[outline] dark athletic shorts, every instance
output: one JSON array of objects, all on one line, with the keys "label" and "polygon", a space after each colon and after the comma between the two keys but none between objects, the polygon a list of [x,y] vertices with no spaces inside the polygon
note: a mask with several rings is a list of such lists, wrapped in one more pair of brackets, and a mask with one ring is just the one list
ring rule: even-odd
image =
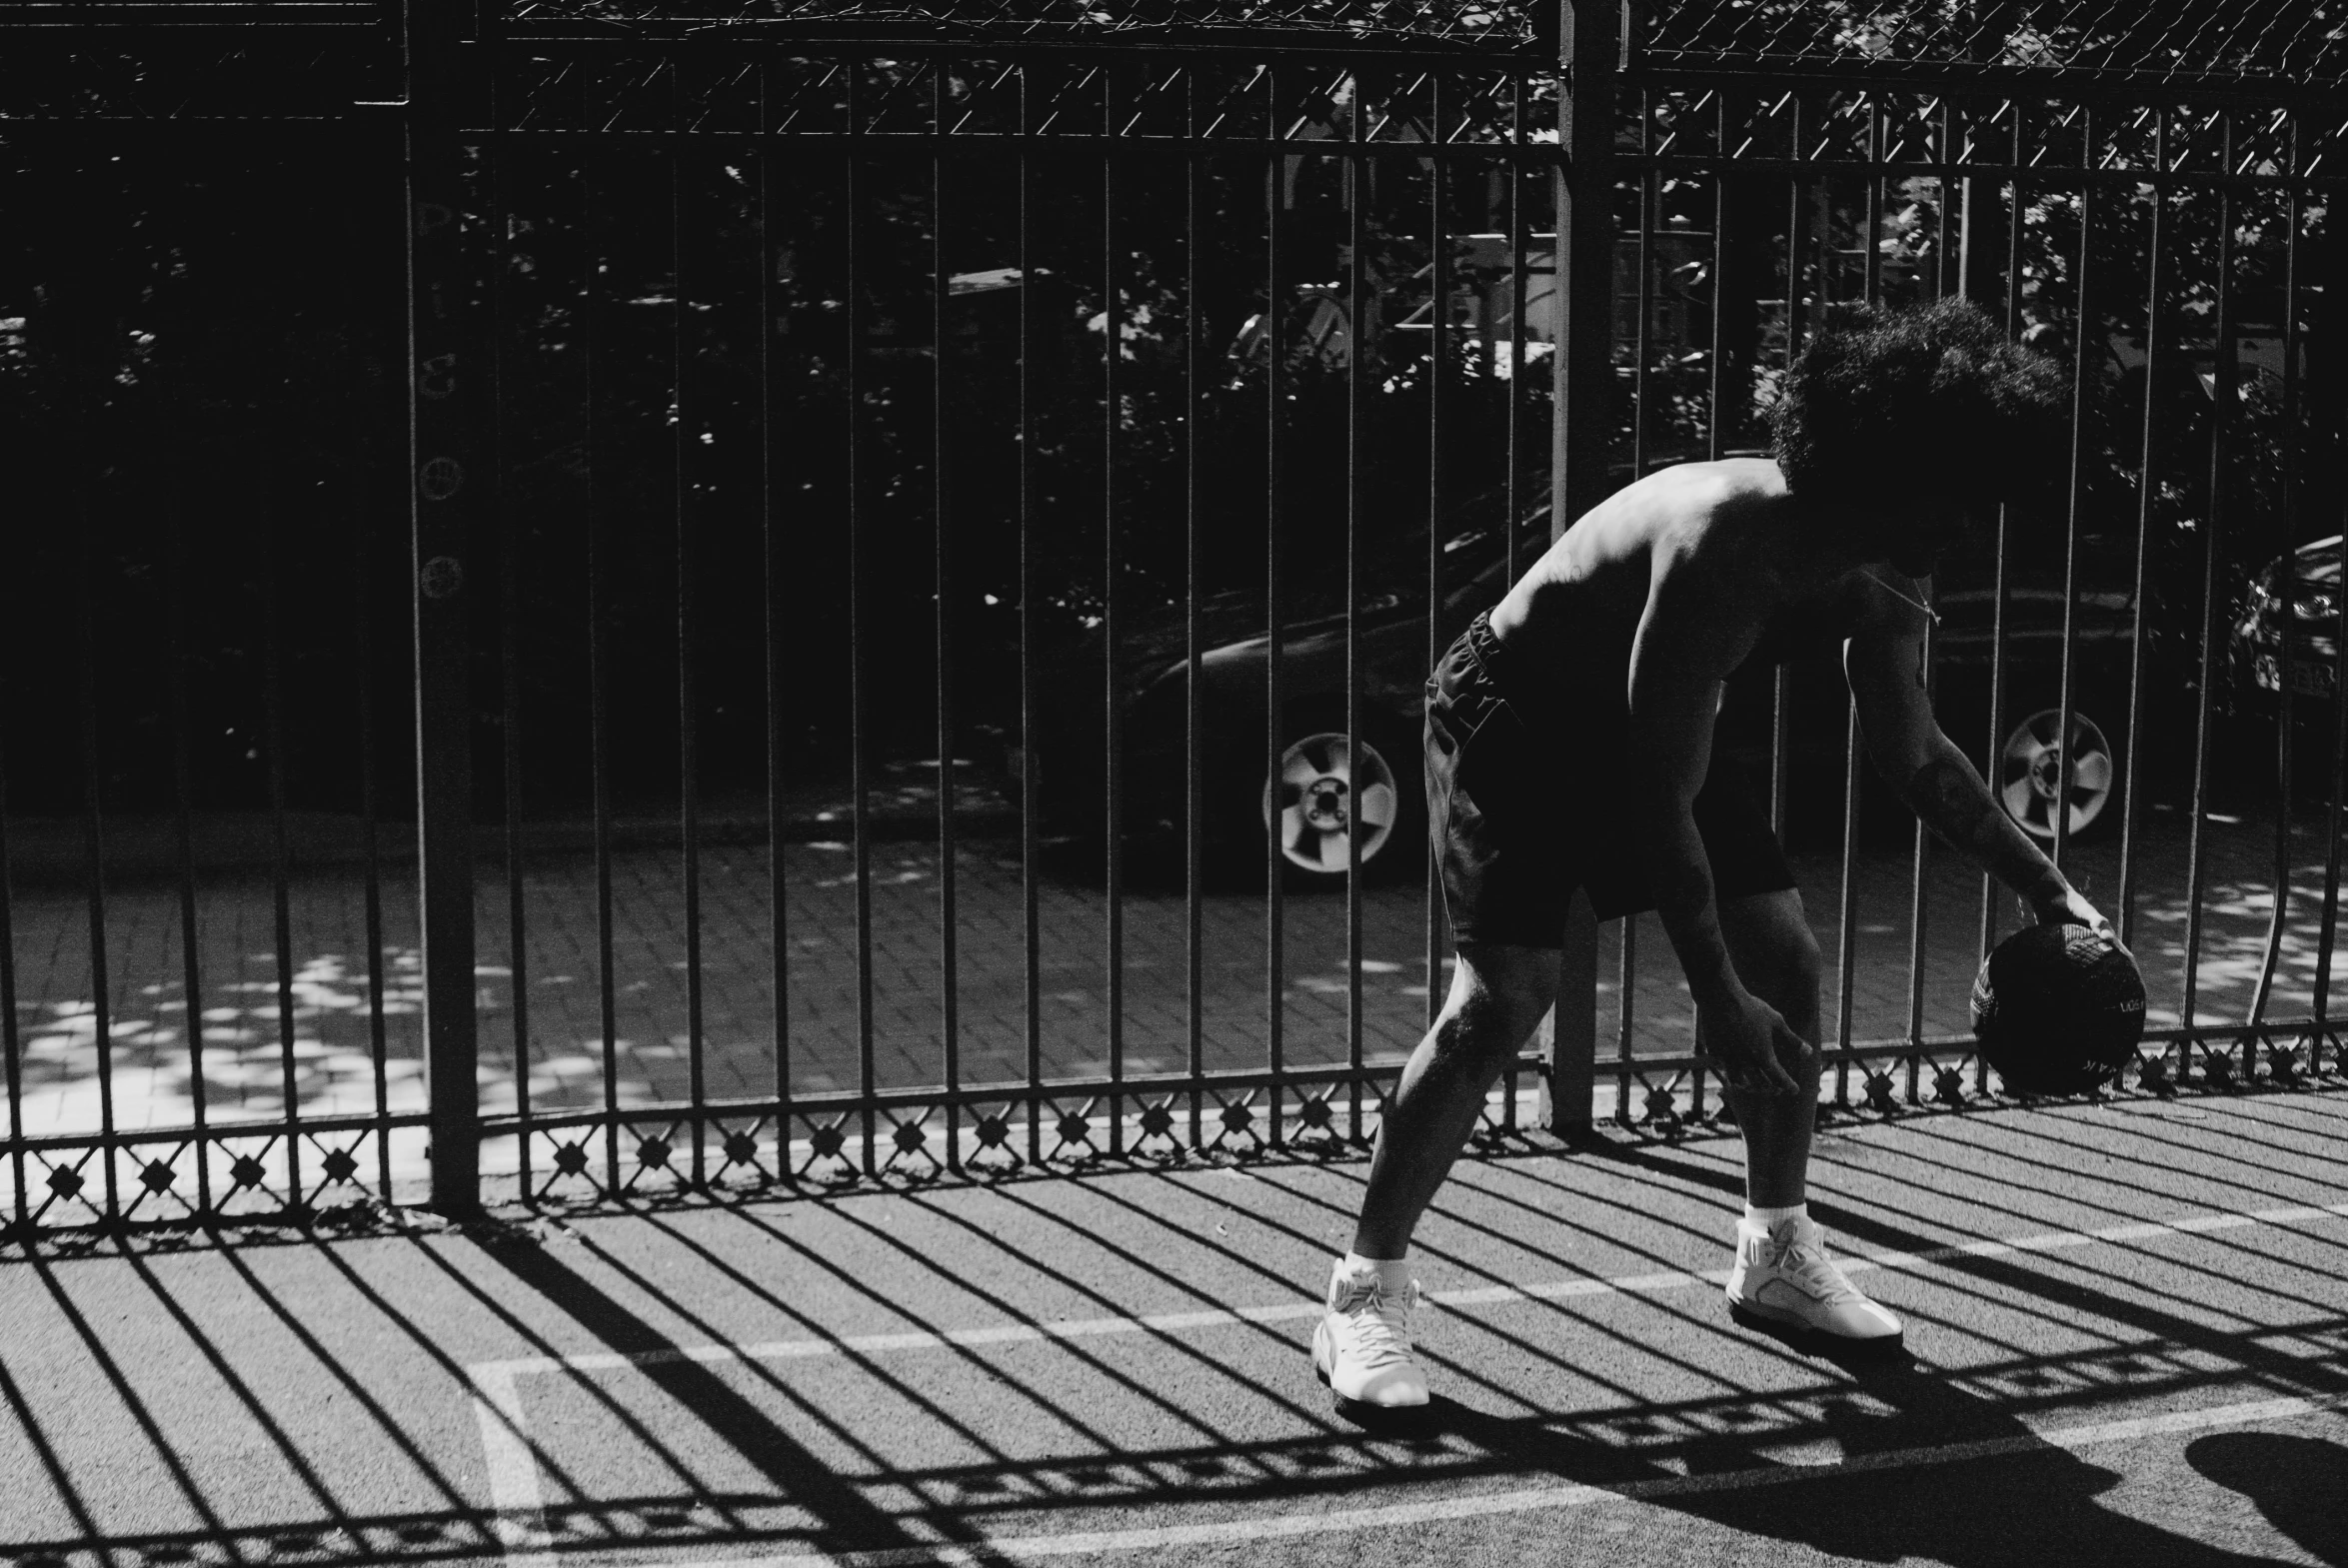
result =
[{"label": "dark athletic shorts", "polygon": [[[1616,705],[1572,697],[1560,684],[1515,666],[1480,615],[1442,657],[1427,684],[1424,755],[1429,826],[1454,939],[1555,948],[1561,946],[1570,894],[1585,888],[1600,919],[1654,907],[1633,839],[1626,721]],[[1726,767],[1714,768],[1693,801],[1718,900],[1791,888],[1797,885],[1764,812]]]}]

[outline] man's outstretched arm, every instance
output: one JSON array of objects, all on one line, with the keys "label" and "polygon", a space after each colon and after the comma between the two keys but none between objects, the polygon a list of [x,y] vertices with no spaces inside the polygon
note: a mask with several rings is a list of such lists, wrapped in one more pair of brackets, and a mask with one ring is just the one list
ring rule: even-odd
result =
[{"label": "man's outstretched arm", "polygon": [[1968,758],[1935,728],[1933,755],[1914,769],[1897,788],[1901,798],[1935,834],[1967,855],[2020,897],[2038,921],[2082,923],[2107,936],[2114,935],[2107,920],[2063,877],[2045,853],[1999,805]]},{"label": "man's outstretched arm", "polygon": [[1923,617],[1908,606],[1877,604],[1845,648],[1845,667],[1871,757],[1902,799],[1927,827],[2017,894],[2040,923],[2082,923],[2117,944],[2112,924],[2064,878],[2043,850],[2005,813],[1968,758],[1937,727],[1923,677]]}]

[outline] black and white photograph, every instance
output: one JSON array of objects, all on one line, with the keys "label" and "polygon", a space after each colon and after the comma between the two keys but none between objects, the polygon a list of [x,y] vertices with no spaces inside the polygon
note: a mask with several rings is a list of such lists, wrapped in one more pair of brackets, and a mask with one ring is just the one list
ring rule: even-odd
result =
[{"label": "black and white photograph", "polygon": [[0,1568],[1419,1568],[2348,1567],[2348,0],[0,0]]}]

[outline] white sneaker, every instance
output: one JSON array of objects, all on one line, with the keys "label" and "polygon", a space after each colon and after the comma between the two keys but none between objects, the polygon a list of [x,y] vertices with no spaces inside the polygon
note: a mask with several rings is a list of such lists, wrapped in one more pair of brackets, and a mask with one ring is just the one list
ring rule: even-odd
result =
[{"label": "white sneaker", "polygon": [[1415,1279],[1397,1293],[1384,1288],[1374,1270],[1348,1276],[1341,1258],[1333,1270],[1325,1308],[1312,1336],[1315,1375],[1330,1388],[1341,1410],[1350,1405],[1378,1412],[1420,1407],[1428,1401],[1426,1379],[1411,1353],[1410,1320],[1420,1295]]},{"label": "white sneaker", "polygon": [[1827,1253],[1824,1231],[1815,1221],[1803,1214],[1782,1220],[1767,1231],[1740,1219],[1737,1228],[1737,1257],[1725,1290],[1733,1315],[1806,1331],[1851,1348],[1891,1350],[1899,1346],[1903,1332],[1899,1319],[1855,1288]]}]

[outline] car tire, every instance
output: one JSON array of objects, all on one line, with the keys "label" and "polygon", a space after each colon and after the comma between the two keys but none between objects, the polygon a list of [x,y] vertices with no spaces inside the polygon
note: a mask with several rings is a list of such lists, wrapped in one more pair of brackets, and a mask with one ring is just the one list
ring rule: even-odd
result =
[{"label": "car tire", "polygon": [[[2000,751],[1998,776],[1989,782],[2010,819],[2040,843],[2051,843],[2055,836],[2056,797],[2061,788],[2064,748],[2056,746],[2061,720],[2060,710],[2047,709],[2031,715],[2011,729]],[[2083,711],[2073,710],[2069,746],[2073,773],[2067,802],[2071,839],[2093,837],[2121,818],[2118,808],[2123,785],[2119,757],[2099,725]]]},{"label": "car tire", "polygon": [[1209,778],[1211,879],[1228,886],[1262,885],[1274,816],[1280,821],[1283,888],[1300,892],[1341,889],[1346,885],[1346,835],[1350,831],[1357,771],[1366,773],[1374,817],[1365,816],[1361,866],[1364,883],[1411,880],[1423,875],[1425,864],[1423,786],[1419,742],[1402,720],[1377,710],[1361,716],[1361,770],[1346,753],[1345,716],[1340,704],[1315,703],[1292,708],[1285,723],[1281,767],[1271,768],[1263,752],[1231,756]]}]

